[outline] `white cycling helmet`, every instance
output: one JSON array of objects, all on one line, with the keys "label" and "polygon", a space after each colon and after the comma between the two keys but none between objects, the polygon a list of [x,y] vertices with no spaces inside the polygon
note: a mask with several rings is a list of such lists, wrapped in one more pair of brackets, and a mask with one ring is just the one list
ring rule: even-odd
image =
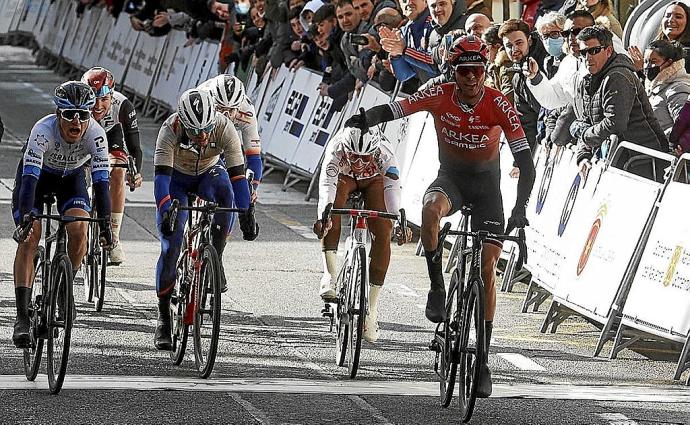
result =
[{"label": "white cycling helmet", "polygon": [[357,128],[352,127],[345,130],[345,140],[343,146],[345,151],[348,152],[359,155],[367,155],[375,153],[380,146],[381,140],[381,134],[378,126],[372,126],[368,131],[364,132]]},{"label": "white cycling helmet", "polygon": [[201,90],[205,90],[211,93],[217,105],[226,108],[238,108],[245,96],[245,89],[243,83],[237,77],[225,74],[222,74],[206,81],[198,87]]},{"label": "white cycling helmet", "polygon": [[213,97],[206,91],[195,89],[191,89],[184,92],[180,97],[178,103],[178,116],[184,127],[189,129],[200,130],[206,129],[213,124],[217,113],[214,104]]}]

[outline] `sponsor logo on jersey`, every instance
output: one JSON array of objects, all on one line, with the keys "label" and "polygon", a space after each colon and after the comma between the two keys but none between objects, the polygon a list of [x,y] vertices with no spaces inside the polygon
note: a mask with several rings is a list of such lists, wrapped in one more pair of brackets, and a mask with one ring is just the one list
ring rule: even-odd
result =
[{"label": "sponsor logo on jersey", "polygon": [[446,142],[462,148],[474,149],[486,147],[490,139],[487,134],[464,133],[445,128],[441,129],[445,137]]},{"label": "sponsor logo on jersey", "polygon": [[416,92],[408,98],[410,102],[415,102],[420,101],[424,99],[438,96],[443,95],[444,91],[443,92],[443,87],[439,85],[440,86],[433,86],[423,91]]},{"label": "sponsor logo on jersey", "polygon": [[48,140],[43,134],[37,134],[34,140],[37,145],[42,147],[46,147]]},{"label": "sponsor logo on jersey", "polygon": [[27,152],[27,155],[33,158],[39,159],[42,157],[31,148],[29,148]]},{"label": "sponsor logo on jersey", "polygon": [[494,101],[498,107],[504,114],[508,120],[510,124],[513,132],[520,128],[521,125],[515,108],[511,105],[510,101],[503,97],[495,97]]}]

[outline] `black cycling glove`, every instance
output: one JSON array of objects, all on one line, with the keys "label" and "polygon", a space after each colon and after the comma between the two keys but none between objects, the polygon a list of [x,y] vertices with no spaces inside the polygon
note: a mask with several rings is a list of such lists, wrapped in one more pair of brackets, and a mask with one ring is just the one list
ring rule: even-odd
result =
[{"label": "black cycling glove", "polygon": [[243,234],[244,240],[253,241],[258,237],[259,233],[259,226],[256,222],[255,215],[255,209],[254,204],[251,204],[248,209],[244,213],[240,213],[239,216],[240,228]]},{"label": "black cycling glove", "polygon": [[516,205],[513,209],[507,223],[506,230],[506,234],[509,234],[513,229],[518,228],[523,228],[529,225],[529,223],[526,217],[526,205]]}]

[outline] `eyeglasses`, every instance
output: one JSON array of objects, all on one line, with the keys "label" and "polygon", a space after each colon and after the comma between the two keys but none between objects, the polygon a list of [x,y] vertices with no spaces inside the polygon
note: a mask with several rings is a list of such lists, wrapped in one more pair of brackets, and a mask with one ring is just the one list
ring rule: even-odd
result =
[{"label": "eyeglasses", "polygon": [[570,28],[572,29],[562,31],[561,34],[564,38],[567,38],[571,36],[575,37],[585,28]]},{"label": "eyeglasses", "polygon": [[79,117],[78,118],[80,122],[87,122],[91,117],[91,112],[87,110],[77,109],[64,109],[60,111],[60,117],[67,121],[73,121],[75,117]]},{"label": "eyeglasses", "polygon": [[599,54],[606,47],[599,45],[601,46],[596,46],[588,48],[582,49],[580,49],[580,55],[583,56],[587,55],[592,56]]},{"label": "eyeglasses", "polygon": [[546,33],[541,35],[541,38],[545,40],[550,38],[551,39],[557,39],[563,36],[561,31],[551,31],[553,32]]},{"label": "eyeglasses", "polygon": [[215,123],[213,123],[208,126],[202,129],[197,129],[189,128],[185,127],[185,130],[188,135],[195,137],[197,137],[204,133],[208,134],[212,132],[215,126]]},{"label": "eyeglasses", "polygon": [[97,98],[100,98],[112,93],[113,91],[113,89],[107,85],[103,85],[98,91],[95,91],[95,94]]},{"label": "eyeglasses", "polygon": [[455,73],[463,77],[467,77],[471,73],[478,78],[482,76],[485,71],[485,65],[457,65],[453,68]]}]

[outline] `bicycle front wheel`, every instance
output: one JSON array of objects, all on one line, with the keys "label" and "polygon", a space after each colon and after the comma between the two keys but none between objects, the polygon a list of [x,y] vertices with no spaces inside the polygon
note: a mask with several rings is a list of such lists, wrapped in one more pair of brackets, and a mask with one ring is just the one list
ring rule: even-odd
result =
[{"label": "bicycle front wheel", "polygon": [[195,362],[201,378],[206,378],[211,374],[215,361],[217,350],[220,328],[221,303],[220,270],[219,257],[214,247],[207,244],[203,249],[202,261],[196,294],[194,317],[194,333]]},{"label": "bicycle front wheel", "polygon": [[441,350],[437,355],[439,368],[441,405],[444,407],[448,407],[452,399],[457,375],[458,357],[458,351],[457,336],[460,330],[460,325],[462,318],[460,315],[458,291],[461,284],[460,279],[460,273],[456,268],[453,272],[450,282],[449,289],[446,305],[446,320],[441,327],[435,337],[442,339]]},{"label": "bicycle front wheel", "polygon": [[350,282],[349,312],[349,321],[348,325],[349,329],[348,352],[348,370],[350,378],[355,378],[358,370],[362,341],[362,337],[367,308],[366,299],[367,265],[365,247],[359,246],[353,256],[353,264]]},{"label": "bicycle front wheel", "polygon": [[459,360],[461,385],[459,397],[459,405],[463,422],[468,422],[471,417],[476,400],[481,368],[485,353],[485,335],[483,284],[479,278],[475,277],[469,281],[468,286],[464,291],[462,330],[459,334],[458,342],[460,356]]},{"label": "bicycle front wheel", "polygon": [[170,354],[173,364],[178,365],[183,361],[188,339],[189,331],[189,326],[185,322],[186,310],[188,303],[188,295],[190,291],[188,282],[191,282],[191,275],[192,271],[188,266],[188,252],[184,251],[180,257],[177,264],[177,272],[176,293],[171,302],[172,343],[172,350]]},{"label": "bicycle front wheel", "polygon": [[53,266],[48,322],[47,369],[50,390],[51,394],[57,394],[61,390],[67,369],[68,359],[73,321],[73,314],[74,302],[72,290],[72,267],[67,254],[57,256]]},{"label": "bicycle front wheel", "polygon": [[349,336],[349,315],[348,310],[350,293],[349,288],[350,276],[352,272],[349,256],[345,260],[338,276],[336,289],[337,303],[335,316],[337,337],[336,342],[336,364],[342,367],[345,363]]},{"label": "bicycle front wheel", "polygon": [[97,233],[96,223],[92,223],[88,226],[87,243],[87,252],[82,262],[84,277],[84,294],[86,302],[91,303],[93,300],[94,287],[96,286],[98,277],[98,256],[99,248],[95,236]]},{"label": "bicycle front wheel", "polygon": [[43,295],[43,279],[46,278],[45,271],[46,267],[45,258],[45,247],[39,246],[34,257],[34,266],[32,292],[29,308],[30,324],[30,348],[25,348],[23,353],[24,361],[24,369],[27,380],[34,381],[37,375],[40,365],[44,341],[43,339],[39,338],[40,328],[44,322],[42,317]]},{"label": "bicycle front wheel", "polygon": [[106,250],[99,246],[97,246],[94,257],[99,260],[94,265],[94,274],[96,278],[94,282],[93,295],[94,309],[98,312],[102,311],[105,296],[107,263],[108,259],[108,254]]}]

